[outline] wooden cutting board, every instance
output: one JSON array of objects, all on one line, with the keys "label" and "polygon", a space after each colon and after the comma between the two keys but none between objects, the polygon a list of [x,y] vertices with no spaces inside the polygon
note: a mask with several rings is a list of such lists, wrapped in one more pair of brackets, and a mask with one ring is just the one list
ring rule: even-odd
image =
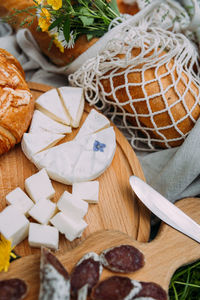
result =
[{"label": "wooden cutting board", "polygon": [[[134,174],[143,179],[144,177],[140,164],[132,148],[124,137],[116,127],[114,127],[116,132],[117,148],[112,164],[98,179],[100,184],[99,204],[90,204],[88,212],[85,218],[88,226],[84,232],[82,238],[70,243],[62,236],[60,236],[59,250],[59,254],[63,253],[67,250],[71,249],[78,245],[81,241],[91,234],[99,230],[107,229],[112,230],[117,230],[127,234],[137,240],[144,241],[148,240],[150,227],[149,218],[149,213],[133,194],[129,184],[129,176]],[[0,212],[6,205],[5,196],[18,186],[23,189],[25,179],[38,171],[36,167],[26,158],[21,149],[20,144],[11,151],[0,157]],[[30,248],[27,239],[16,247],[16,252],[22,256],[40,252],[40,249]],[[35,99],[43,93],[52,88],[52,87],[29,82],[29,86]],[[71,191],[71,186],[64,185],[54,181],[52,182],[56,192],[55,198],[52,200],[56,202],[65,190]],[[73,140],[79,129],[73,129],[72,134],[67,135],[65,141]],[[89,105],[85,105],[85,109],[81,125],[90,111]]]},{"label": "wooden cutting board", "polygon": [[[143,252],[145,259],[145,266],[141,269],[128,275],[130,278],[142,281],[151,281],[160,284],[167,292],[171,277],[177,268],[185,264],[190,263],[200,258],[200,244],[167,225],[162,223],[161,227],[156,239],[149,243],[138,242],[131,237],[118,231],[109,231],[111,230],[97,232],[91,235],[82,243],[77,247],[70,251],[66,251],[63,255],[55,254],[61,262],[62,262],[69,272],[71,272],[72,268],[81,257],[88,252],[93,251],[99,254],[103,250],[117,245],[126,244],[132,245],[139,249]],[[11,265],[8,273],[1,273],[0,278],[3,279],[18,277],[26,281],[29,287],[29,293],[25,300],[33,300],[37,299],[39,288],[39,268],[40,254],[25,257],[15,261]],[[200,199],[190,198],[179,201],[176,205],[197,222],[200,223]],[[100,280],[116,274],[113,273],[104,269]]]}]

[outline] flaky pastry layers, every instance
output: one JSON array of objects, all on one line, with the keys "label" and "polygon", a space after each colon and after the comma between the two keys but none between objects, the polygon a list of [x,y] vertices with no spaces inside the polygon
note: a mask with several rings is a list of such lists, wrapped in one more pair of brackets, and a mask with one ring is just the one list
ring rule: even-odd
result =
[{"label": "flaky pastry layers", "polygon": [[0,48],[0,155],[10,150],[15,144],[20,142],[23,134],[27,129],[30,123],[32,116],[34,108],[34,102],[31,94],[27,84],[24,77],[24,72],[18,60],[5,50]]}]

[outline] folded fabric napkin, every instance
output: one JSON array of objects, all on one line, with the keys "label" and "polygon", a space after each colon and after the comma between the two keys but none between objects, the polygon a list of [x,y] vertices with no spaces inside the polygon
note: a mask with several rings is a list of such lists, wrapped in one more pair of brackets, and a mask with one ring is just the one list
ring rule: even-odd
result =
[{"label": "folded fabric napkin", "polygon": [[[177,148],[162,150],[149,154],[137,152],[146,179],[149,184],[166,197],[173,202],[184,197],[193,197],[200,194],[200,120],[199,120],[183,144],[183,145]],[[0,23],[0,45],[14,55],[20,62],[25,71],[27,81],[31,81],[38,82],[54,86],[68,85],[66,74],[65,76],[65,68],[60,68],[50,63],[41,53],[36,43],[27,29],[21,29],[15,35],[9,25]]]}]

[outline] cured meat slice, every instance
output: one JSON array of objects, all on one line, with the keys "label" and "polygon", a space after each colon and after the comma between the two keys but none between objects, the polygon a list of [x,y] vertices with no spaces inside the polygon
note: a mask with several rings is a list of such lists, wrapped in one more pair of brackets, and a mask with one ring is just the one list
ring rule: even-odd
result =
[{"label": "cured meat slice", "polygon": [[70,284],[69,275],[67,271],[55,256],[48,250],[44,248],[42,248],[40,266],[40,285],[39,300],[56,300],[60,299],[65,300],[70,300]]},{"label": "cured meat slice", "polygon": [[137,281],[129,279],[131,278],[125,277],[117,276],[113,276],[99,283],[95,288],[92,294],[92,299],[95,300],[132,300],[134,296],[138,294],[141,289],[141,284]]},{"label": "cured meat slice", "polygon": [[[87,285],[87,290],[89,295],[92,289],[98,282],[103,269],[98,255],[97,254],[93,252],[89,252],[81,258],[81,259],[76,265],[72,272],[71,277],[71,295],[73,299],[77,299],[77,295],[81,299],[80,289]],[[83,290],[85,294],[85,287]]]},{"label": "cured meat slice", "polygon": [[4,280],[0,281],[0,299],[11,300],[19,300],[24,299],[27,294],[28,288],[27,289],[27,284],[22,280],[21,279],[13,278],[14,279]]},{"label": "cured meat slice", "polygon": [[140,282],[142,287],[142,288],[138,294],[133,298],[131,299],[140,300],[145,300],[149,299],[160,300],[167,300],[167,294],[163,288],[159,285],[153,282]]},{"label": "cured meat slice", "polygon": [[130,245],[119,245],[121,246],[114,247],[103,251],[100,256],[100,260],[104,267],[105,267],[114,272],[118,272],[125,273],[133,272],[143,267],[144,265],[144,255],[136,248]]}]

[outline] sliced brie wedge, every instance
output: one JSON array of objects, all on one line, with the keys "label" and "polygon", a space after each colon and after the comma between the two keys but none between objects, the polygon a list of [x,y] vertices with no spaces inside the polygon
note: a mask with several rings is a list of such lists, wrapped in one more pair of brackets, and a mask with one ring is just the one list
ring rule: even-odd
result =
[{"label": "sliced brie wedge", "polygon": [[71,133],[71,131],[72,131],[70,126],[67,126],[57,122],[50,118],[39,110],[35,110],[33,116],[29,132],[34,133],[42,131],[47,131],[53,133],[62,134]]},{"label": "sliced brie wedge", "polygon": [[64,87],[58,88],[58,93],[70,119],[71,123],[71,126],[77,128],[79,125],[81,117],[83,113],[84,105],[84,100],[83,89],[81,88],[75,87],[71,87],[67,86],[69,87]]},{"label": "sliced brie wedge", "polygon": [[79,131],[75,138],[76,139],[78,139],[85,135],[92,134],[96,132],[100,131],[110,126],[110,122],[105,116],[98,112],[94,109],[92,109],[86,119]]},{"label": "sliced brie wedge", "polygon": [[61,102],[60,98],[56,89],[53,89],[43,94],[36,100],[35,104],[37,109],[44,113],[49,117],[58,122],[62,123],[66,125],[70,125],[70,119],[68,115],[66,113]]},{"label": "sliced brie wedge", "polygon": [[43,131],[44,132],[32,133],[24,133],[23,138],[21,144],[22,149],[26,156],[31,160],[31,157],[35,154],[42,151],[54,146],[57,143],[66,136],[62,135],[48,132]]}]

